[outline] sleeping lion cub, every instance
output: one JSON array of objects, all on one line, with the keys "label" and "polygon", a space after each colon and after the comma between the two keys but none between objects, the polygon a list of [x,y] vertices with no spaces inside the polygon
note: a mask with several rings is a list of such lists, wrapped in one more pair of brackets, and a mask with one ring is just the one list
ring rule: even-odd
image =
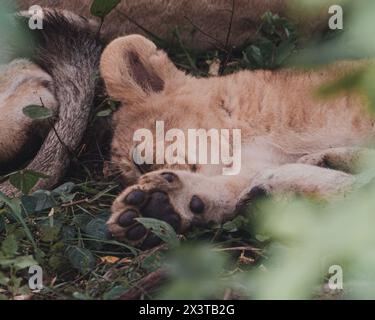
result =
[{"label": "sleeping lion cub", "polygon": [[[8,3],[21,12],[17,20],[21,22],[23,31],[29,33],[26,39],[34,39],[35,43],[26,45],[36,49],[32,58],[22,51],[14,53],[13,49],[17,37],[11,36],[6,32],[0,33],[1,42],[0,53],[1,63],[15,59],[11,64],[0,67],[0,176],[20,168],[26,164],[28,169],[46,173],[50,178],[40,180],[34,189],[49,189],[55,186],[65,174],[75,150],[79,147],[87,126],[95,92],[99,85],[97,74],[100,55],[105,44],[119,36],[135,33],[149,34],[146,30],[151,31],[155,36],[167,41],[178,41],[173,32],[178,26],[180,39],[187,47],[198,50],[215,49],[222,50],[243,45],[256,37],[263,13],[270,11],[281,16],[286,16],[297,24],[302,33],[312,35],[328,26],[327,10],[317,18],[306,18],[301,10],[296,14],[290,14],[289,5],[295,8],[296,0],[232,0],[159,0],[121,1],[114,11],[106,18],[99,34],[100,20],[89,13],[92,0],[0,0],[0,5],[4,6]],[[56,117],[47,121],[31,121],[22,112],[24,106],[31,105],[41,105],[54,111]],[[35,5],[41,6],[43,21],[43,29],[29,30],[29,20],[37,13],[29,8]],[[0,191],[14,196],[18,191],[9,184],[0,184]],[[3,41],[4,34],[7,41]]]},{"label": "sleeping lion cub", "polygon": [[[179,232],[183,232],[193,225],[224,221],[233,218],[239,211],[242,205],[264,194],[296,193],[312,195],[327,198],[350,190],[355,180],[354,176],[343,171],[354,173],[358,164],[360,153],[371,152],[366,149],[356,149],[366,145],[374,136],[374,121],[368,116],[360,97],[346,95],[330,101],[320,101],[313,98],[312,94],[319,85],[345,73],[346,68],[355,69],[355,64],[344,64],[322,71],[307,72],[294,70],[268,71],[243,71],[229,76],[205,79],[192,77],[178,70],[163,51],[158,50],[152,42],[139,35],[132,35],[114,40],[105,50],[101,58],[101,73],[111,98],[122,102],[122,106],[114,117],[115,124],[112,148],[112,160],[116,164],[127,184],[133,184],[124,191],[113,204],[112,215],[108,223],[110,231],[118,238],[144,247],[155,246],[160,240],[133,219],[140,217],[149,217],[166,221]],[[223,175],[221,165],[178,164],[166,165],[139,164],[136,160],[141,155],[134,152],[140,144],[133,137],[141,127],[155,133],[156,121],[164,123],[165,131],[176,128],[186,133],[190,129],[241,129],[241,171],[234,175]],[[180,139],[171,139],[169,144],[176,143],[182,143]]]},{"label": "sleeping lion cub", "polygon": [[[374,136],[374,122],[367,114],[360,97],[346,95],[330,101],[316,101],[311,94],[320,84],[345,73],[346,69],[357,68],[354,64],[339,65],[322,71],[308,72],[294,70],[270,71],[244,71],[224,77],[194,78],[178,70],[163,52],[143,36],[133,35],[114,40],[103,52],[105,41],[97,36],[96,24],[72,13],[57,11],[46,11],[43,30],[35,31],[38,41],[36,55],[31,60],[19,59],[0,69],[0,170],[4,169],[4,163],[14,163],[30,136],[42,135],[43,145],[26,168],[48,174],[50,178],[41,181],[36,188],[51,188],[59,182],[69,164],[73,151],[78,148],[85,131],[98,82],[97,71],[100,67],[109,97],[121,102],[122,106],[114,116],[114,136],[112,146],[112,159],[128,187],[113,204],[113,213],[108,223],[110,231],[120,239],[142,247],[152,247],[161,241],[136,222],[137,217],[149,217],[166,221],[179,232],[184,232],[192,225],[223,221],[233,218],[246,203],[264,194],[282,194],[291,192],[330,197],[350,190],[355,180],[355,173],[361,154],[371,152],[365,148]],[[230,132],[221,136],[223,142],[219,152],[236,155],[240,164],[231,175],[222,174],[236,162],[221,161],[217,164],[193,163],[184,158],[197,155],[197,151],[189,149],[177,135],[188,136],[191,129],[202,129],[214,135],[212,130]],[[169,139],[177,151],[176,164],[165,165],[159,158],[142,164],[138,161],[143,155],[136,152],[140,142],[135,136],[139,129],[156,133],[158,123],[163,123],[165,131],[174,130],[175,136]],[[54,111],[53,130],[50,123],[31,122],[21,113],[26,104],[40,104]],[[285,1],[254,1],[254,17],[264,10],[260,3],[273,4],[282,14]],[[2,184],[0,189],[10,195],[15,191],[11,186]],[[148,147],[154,155],[162,145],[151,143]],[[241,25],[244,21],[239,14],[233,23]],[[203,1],[208,9],[213,9],[213,1]],[[82,2],[82,10],[87,13],[87,2]],[[205,39],[198,42],[212,49]],[[17,1],[22,5],[28,5],[31,1]],[[232,37],[232,41],[239,41],[240,37]],[[47,132],[38,133],[42,126]],[[116,37],[108,31],[108,38]],[[159,1],[165,5],[172,1]],[[120,28],[122,33],[129,32]]]}]

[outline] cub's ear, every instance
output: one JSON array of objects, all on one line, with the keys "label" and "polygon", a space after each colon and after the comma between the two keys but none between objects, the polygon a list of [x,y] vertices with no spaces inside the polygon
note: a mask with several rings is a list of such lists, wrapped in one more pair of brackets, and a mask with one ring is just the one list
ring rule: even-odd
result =
[{"label": "cub's ear", "polygon": [[127,103],[140,103],[146,100],[150,95],[161,92],[176,84],[185,77],[184,73],[178,70],[169,59],[165,52],[158,50],[155,45],[144,37],[139,35],[132,35],[119,38],[109,44],[102,54],[100,67],[102,76],[105,82],[108,93],[112,99]]}]

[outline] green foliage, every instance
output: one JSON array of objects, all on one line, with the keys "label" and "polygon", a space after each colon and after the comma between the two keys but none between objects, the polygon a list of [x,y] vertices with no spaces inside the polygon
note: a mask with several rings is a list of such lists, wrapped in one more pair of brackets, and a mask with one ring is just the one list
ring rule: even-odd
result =
[{"label": "green foliage", "polygon": [[[219,74],[229,74],[240,69],[275,69],[283,65],[296,49],[298,44],[298,40],[296,36],[295,26],[283,18],[270,12],[266,12],[262,18],[262,24],[259,29],[257,39],[251,43],[244,43],[241,47],[233,48],[223,46],[219,46],[214,50],[203,52],[197,52],[188,47],[181,39],[178,28],[173,30],[173,35],[176,40],[175,43],[169,43],[164,40],[155,41],[159,46],[166,50],[177,66],[196,76],[205,76],[212,75],[211,70],[214,65],[216,70],[216,64],[219,64]],[[202,32],[198,30],[195,32]]]},{"label": "green foliage", "polygon": [[185,246],[171,254],[166,265],[171,278],[170,284],[162,291],[159,298],[166,299],[192,299],[206,299],[223,297],[225,291],[228,287],[230,282],[222,278],[226,272],[227,256],[214,251],[212,247],[202,244],[193,247]]},{"label": "green foliage", "polygon": [[128,289],[123,286],[116,286],[109,291],[104,294],[103,299],[106,300],[116,300],[120,298]]},{"label": "green foliage", "polygon": [[[40,265],[46,273],[59,274],[60,282],[48,287],[47,283],[44,292],[48,297],[54,296],[55,288],[59,288],[62,283],[68,297],[102,297],[107,291],[109,296],[115,296],[115,292],[109,293],[113,287],[126,284],[127,280],[126,275],[121,276],[118,281],[106,281],[96,293],[86,292],[98,285],[97,273],[103,275],[116,265],[117,257],[113,263],[98,263],[104,256],[110,256],[112,260],[117,256],[121,257],[125,255],[132,259],[138,254],[138,250],[113,240],[108,232],[105,224],[109,215],[108,211],[115,195],[108,192],[115,187],[106,185],[101,190],[96,183],[92,185],[86,183],[79,185],[69,182],[51,191],[40,190],[27,196],[12,200],[1,194],[0,198],[7,205],[0,210],[0,221],[2,221],[0,232],[1,253],[0,260],[1,283],[0,287],[9,293],[1,298],[11,298],[30,293],[26,286],[28,277],[18,273],[22,269],[27,268],[31,265]],[[73,278],[82,276],[87,279],[83,287],[74,286],[74,282],[70,283]],[[92,194],[96,202],[85,201],[72,204],[76,197],[80,198]],[[11,282],[6,279],[18,280]],[[4,285],[5,280],[10,284]]]},{"label": "green foliage", "polygon": [[145,228],[150,230],[157,236],[170,246],[172,248],[177,247],[180,243],[180,242],[176,233],[172,227],[167,223],[163,221],[155,219],[147,218],[138,218],[137,221],[142,224]]},{"label": "green foliage", "polygon": [[[306,66],[310,66],[330,63],[338,60],[359,59],[373,57],[375,52],[375,42],[373,38],[373,29],[374,23],[373,14],[375,7],[375,3],[370,0],[364,0],[355,2],[346,0],[342,0],[335,3],[343,5],[345,21],[343,32],[340,32],[339,36],[321,43],[314,43],[309,47],[299,53],[295,58],[295,62]],[[327,5],[333,4],[327,0],[323,0],[315,3],[319,6],[323,3]],[[304,0],[302,3],[309,7],[315,4]]]},{"label": "green foliage", "polygon": [[42,106],[34,105],[30,105],[23,108],[23,111],[24,115],[25,115],[31,119],[36,120],[44,120],[53,117],[53,111]]},{"label": "green foliage", "polygon": [[118,108],[120,104],[120,103],[110,100],[106,100],[98,106],[95,111],[95,116],[99,118],[103,118],[111,116]]},{"label": "green foliage", "polygon": [[20,191],[24,194],[29,194],[33,187],[37,184],[40,179],[44,179],[49,177],[48,176],[42,173],[37,172],[30,170],[21,170],[10,175],[9,178],[9,182]]},{"label": "green foliage", "polygon": [[285,19],[281,18],[277,15],[274,15],[270,12],[266,12],[262,18],[263,23],[259,29],[260,38],[243,51],[243,60],[242,67],[253,69],[261,68],[264,69],[274,69],[280,67],[292,54],[296,48],[297,38],[295,34],[295,28]]},{"label": "green foliage", "polygon": [[[4,287],[13,297],[17,295],[28,294],[30,289],[24,284],[22,277],[20,277],[18,272],[22,270],[31,266],[37,265],[37,263],[31,255],[18,255],[19,241],[14,234],[11,234],[2,241],[0,251],[0,288]],[[3,295],[2,298],[4,299],[7,297]]]},{"label": "green foliage", "polygon": [[91,251],[77,246],[72,246],[67,249],[67,254],[68,258],[70,261],[72,266],[80,271],[81,273],[85,273],[91,270],[95,267],[96,261],[96,260]]}]

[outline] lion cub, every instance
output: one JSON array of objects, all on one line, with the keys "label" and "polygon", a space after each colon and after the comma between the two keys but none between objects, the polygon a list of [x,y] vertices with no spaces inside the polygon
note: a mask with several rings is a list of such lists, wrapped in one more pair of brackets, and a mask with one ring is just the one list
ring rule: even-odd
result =
[{"label": "lion cub", "polygon": [[[13,1],[3,0],[3,4],[11,3],[16,9],[22,10],[23,28],[30,32],[27,20],[36,13],[27,9],[37,4],[43,8],[43,29],[32,30],[32,34],[41,39],[48,37],[49,41],[37,45],[38,52],[17,76],[8,77],[7,81],[0,82],[0,125],[0,174],[7,173],[19,167],[37,153],[27,168],[47,173],[51,177],[42,181],[35,188],[52,188],[62,177],[70,162],[72,150],[76,149],[85,130],[93,96],[98,83],[91,81],[95,72],[103,44],[119,36],[141,32],[150,35],[146,30],[152,31],[155,36],[168,41],[177,41],[174,31],[178,27],[181,41],[189,48],[200,50],[213,49],[226,50],[230,47],[240,46],[255,38],[265,12],[270,11],[281,16],[287,16],[309,35],[324,28],[328,25],[325,13],[318,19],[306,19],[302,12],[291,15],[288,9],[288,4],[293,4],[295,0],[238,0],[234,1],[220,0],[185,0],[181,1],[161,0],[121,1],[117,7],[105,20],[99,39],[97,39],[100,21],[89,13],[92,0],[21,0]],[[60,119],[56,136],[49,123],[31,123],[22,113],[22,108],[30,104],[40,104],[56,109]],[[41,149],[26,155],[24,150],[29,151],[31,145],[40,146],[40,142],[31,144],[25,138],[34,137],[35,128],[43,127],[48,134],[36,135],[42,144]],[[10,185],[1,184],[0,191],[10,195],[16,194],[17,190]],[[27,75],[40,72],[41,76],[36,80]],[[13,63],[11,73],[16,74],[18,70]],[[0,49],[12,50],[10,43]],[[26,58],[22,53],[17,58]],[[64,146],[58,141],[63,138]],[[13,97],[10,102],[9,95]]]},{"label": "lion cub", "polygon": [[[101,59],[101,73],[111,98],[122,102],[122,106],[114,116],[115,128],[112,150],[112,158],[129,187],[117,198],[113,205],[112,215],[108,223],[110,231],[117,237],[137,245],[148,247],[157,244],[160,240],[135,221],[141,216],[159,219],[167,222],[179,232],[183,232],[195,224],[204,224],[211,221],[222,222],[235,216],[241,204],[265,193],[275,194],[293,192],[328,197],[349,190],[354,181],[354,176],[343,172],[353,170],[360,151],[356,146],[364,146],[374,135],[374,120],[369,117],[360,98],[356,96],[346,95],[330,101],[321,101],[314,99],[312,94],[319,85],[344,73],[347,68],[355,68],[355,64],[341,65],[324,70],[305,72],[296,70],[266,71],[243,71],[223,77],[209,78],[194,78],[178,70],[163,51],[158,50],[152,42],[139,35],[132,35],[115,40],[105,50]],[[134,151],[140,143],[134,140],[134,133],[143,128],[155,133],[156,125],[160,121],[164,122],[165,130],[176,128],[185,133],[190,129],[241,129],[241,171],[235,175],[222,175],[222,165],[178,163],[169,165],[137,163]],[[324,168],[318,166],[339,167],[342,171]],[[150,146],[156,150],[159,146]]]}]

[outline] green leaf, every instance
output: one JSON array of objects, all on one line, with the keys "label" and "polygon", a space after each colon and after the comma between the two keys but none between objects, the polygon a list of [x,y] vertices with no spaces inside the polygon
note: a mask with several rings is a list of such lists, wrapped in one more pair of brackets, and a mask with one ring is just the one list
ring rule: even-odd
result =
[{"label": "green leaf", "polygon": [[87,224],[85,228],[85,232],[92,237],[96,239],[102,240],[106,240],[110,239],[109,237],[109,233],[106,225],[106,221],[102,219],[97,218],[92,220]]},{"label": "green leaf", "polygon": [[18,248],[17,240],[16,239],[14,235],[10,235],[3,241],[1,246],[1,250],[6,257],[13,257],[16,255]]},{"label": "green leaf", "polygon": [[75,215],[73,219],[73,223],[79,227],[79,228],[84,230],[87,225],[92,219],[88,214],[82,213],[84,214],[79,214]]},{"label": "green leaf", "polygon": [[37,184],[40,179],[44,179],[49,177],[48,176],[44,174],[30,170],[21,170],[9,176],[9,182],[16,188],[24,194],[29,194],[33,187]]},{"label": "green leaf", "polygon": [[92,15],[100,18],[103,19],[122,1],[120,0],[94,0],[91,6],[91,7],[90,11]]},{"label": "green leaf", "polygon": [[180,242],[180,241],[177,235],[172,226],[165,222],[160,220],[149,218],[137,218],[139,219],[135,219],[140,223],[146,228],[150,230],[161,239],[171,247],[175,247],[179,246]]},{"label": "green leaf", "polygon": [[6,286],[10,280],[11,279],[4,274],[5,273],[0,272],[0,285]]},{"label": "green leaf", "polygon": [[158,269],[164,264],[165,260],[165,255],[161,252],[157,252],[155,253],[150,255],[146,257],[145,258],[142,262],[141,265],[142,269],[150,273],[157,270]]},{"label": "green leaf", "polygon": [[113,288],[110,291],[106,292],[103,296],[104,300],[117,300],[129,289],[122,286],[117,286]]},{"label": "green leaf", "polygon": [[113,111],[111,109],[108,109],[101,111],[96,114],[97,117],[106,117],[111,115]]},{"label": "green leaf", "polygon": [[277,58],[276,56],[275,66],[279,66],[283,64],[293,53],[296,47],[295,43],[292,41],[286,41],[282,43],[281,43],[279,47],[277,49]]},{"label": "green leaf", "polygon": [[31,214],[34,213],[42,212],[43,211],[51,208],[57,206],[57,202],[56,201],[52,196],[50,192],[41,190],[38,190],[30,196],[22,196],[21,198],[22,204],[26,211],[27,212]]},{"label": "green leaf", "polygon": [[0,201],[3,201],[11,210],[14,215],[21,224],[28,238],[31,242],[33,244],[34,250],[38,251],[38,248],[31,232],[22,215],[21,201],[18,199],[10,199],[5,195],[1,192],[0,193]]},{"label": "green leaf", "polygon": [[357,89],[362,84],[365,74],[365,69],[359,69],[361,70],[356,70],[351,73],[347,74],[339,79],[337,79],[332,82],[323,85],[319,88],[317,92],[318,96],[325,98],[333,96],[338,94],[343,91],[347,91]]},{"label": "green leaf", "polygon": [[92,298],[85,294],[78,292],[74,292],[73,295],[74,298],[78,300],[92,300]]},{"label": "green leaf", "polygon": [[44,120],[53,117],[53,111],[42,106],[34,105],[30,105],[24,108],[23,107],[23,111],[24,115],[34,120]]},{"label": "green leaf", "polygon": [[59,234],[61,230],[61,225],[55,225],[53,226],[45,225],[41,227],[41,235],[40,239],[44,242],[52,242],[58,239]]},{"label": "green leaf", "polygon": [[70,246],[67,250],[67,256],[71,264],[74,268],[78,270],[82,273],[85,273],[89,271],[95,267],[96,261],[95,257],[93,255],[89,250],[75,246]]},{"label": "green leaf", "polygon": [[242,227],[245,225],[246,221],[246,219],[242,216],[238,216],[240,217],[237,217],[231,221],[226,222],[223,226],[222,228],[226,231],[231,233],[236,232]]},{"label": "green leaf", "polygon": [[22,210],[21,207],[21,202],[17,199],[11,199],[1,192],[0,193],[0,201],[4,202],[11,210],[16,216],[21,215]]},{"label": "green leaf", "polygon": [[57,203],[55,199],[49,191],[37,190],[39,191],[34,192],[32,195],[36,201],[36,205],[35,210],[36,212],[40,212],[51,208],[57,206]]},{"label": "green leaf", "polygon": [[55,189],[51,192],[53,194],[51,195],[57,196],[59,197],[61,201],[65,203],[73,201],[76,195],[75,193],[72,193],[75,187],[75,184],[71,182],[68,182],[64,184]]},{"label": "green leaf", "polygon": [[67,263],[66,258],[60,255],[54,255],[50,257],[48,261],[48,264],[53,270],[58,271],[63,271],[63,268],[66,267]]},{"label": "green leaf", "polygon": [[24,256],[16,258],[14,262],[14,267],[15,265],[16,269],[20,270],[33,266],[38,265],[37,261],[33,258],[34,257],[30,255],[28,256]]},{"label": "green leaf", "polygon": [[68,242],[72,243],[72,242],[77,236],[77,228],[72,226],[64,226],[62,229],[62,240],[64,243],[68,243]]},{"label": "green leaf", "polygon": [[258,240],[258,241],[263,242],[270,240],[270,237],[268,236],[263,235],[259,234],[254,237]]}]

